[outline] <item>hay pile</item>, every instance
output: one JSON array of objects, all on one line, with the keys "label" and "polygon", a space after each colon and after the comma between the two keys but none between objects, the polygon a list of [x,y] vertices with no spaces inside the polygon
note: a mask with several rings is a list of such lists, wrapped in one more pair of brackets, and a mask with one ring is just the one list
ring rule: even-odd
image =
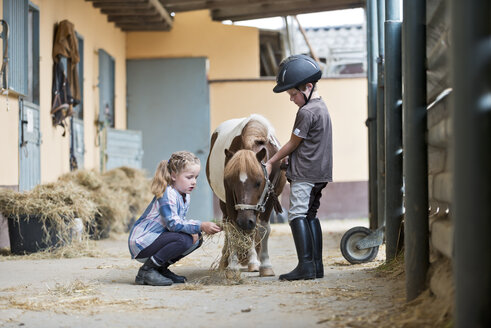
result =
[{"label": "hay pile", "polygon": [[116,220],[112,225],[111,229],[117,232],[123,232],[128,230],[130,226],[137,216],[141,215],[153,196],[150,191],[150,181],[145,176],[145,172],[140,170],[135,169],[128,167],[120,167],[106,172],[101,176],[104,183],[114,196],[120,202],[113,205],[120,207],[120,211],[124,213],[119,220]]},{"label": "hay pile", "polygon": [[109,230],[118,233],[127,232],[136,216],[140,214],[151,200],[150,183],[143,171],[126,167],[121,167],[101,174],[94,170],[79,170],[65,174],[55,182],[36,186],[33,190],[24,192],[17,192],[0,188],[0,211],[4,216],[17,220],[28,220],[36,218],[41,222],[45,236],[47,245],[54,234],[59,241],[56,246],[71,244],[71,229],[75,218],[81,218],[85,230],[82,237],[83,242],[90,235],[96,239],[107,237]]},{"label": "hay pile", "polygon": [[57,237],[59,245],[68,244],[71,240],[71,229],[74,218],[80,218],[85,225],[89,226],[93,224],[93,219],[98,212],[97,204],[90,200],[89,193],[83,188],[71,182],[65,182],[63,183],[50,183],[37,186],[30,191],[20,193],[10,190],[0,189],[0,210],[4,216],[19,221],[22,219],[29,220],[35,218],[41,222],[45,233],[45,240],[48,244],[50,237],[50,232],[54,232]]}]

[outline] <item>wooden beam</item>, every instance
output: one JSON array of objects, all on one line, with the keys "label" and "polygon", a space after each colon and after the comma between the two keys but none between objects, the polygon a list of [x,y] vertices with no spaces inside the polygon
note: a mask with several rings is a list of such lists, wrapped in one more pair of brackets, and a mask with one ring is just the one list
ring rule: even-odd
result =
[{"label": "wooden beam", "polygon": [[[297,4],[299,6],[305,6],[307,10],[309,6],[316,5],[336,5],[336,3],[347,3],[347,8],[352,8],[351,4],[352,0],[274,0],[159,0],[170,12],[178,12],[205,9],[220,9],[256,6],[268,6],[272,8],[279,6],[279,8],[284,6]],[[361,6],[365,5],[366,0],[360,0]]]},{"label": "wooden beam", "polygon": [[123,1],[115,2],[107,2],[99,0],[95,1],[91,4],[96,8],[150,8],[152,7],[149,3],[148,1],[136,2],[127,2]]},{"label": "wooden beam", "polygon": [[335,0],[327,2],[313,1],[301,1],[299,0],[289,5],[279,6],[272,6],[268,4],[245,6],[237,6],[232,8],[212,10],[212,19],[217,21],[228,20],[236,21],[243,20],[262,18],[278,16],[283,16],[316,12],[342,9],[362,7],[366,4],[364,0]]},{"label": "wooden beam", "polygon": [[[165,1],[161,0],[167,9],[172,12],[177,12],[198,10],[207,9],[221,9],[242,6],[268,4],[272,6],[281,5],[285,3],[297,3],[302,0],[297,1],[293,0],[251,0],[247,1],[233,0],[187,0],[181,1],[171,0]],[[320,0],[317,2],[324,2],[329,0]]]},{"label": "wooden beam", "polygon": [[123,16],[119,15],[108,15],[108,21],[110,22],[123,23],[141,23],[152,22],[150,23],[159,22],[163,22],[163,21],[162,17],[158,14],[150,15],[138,15],[132,14],[134,15],[127,15]]},{"label": "wooden beam", "polygon": [[86,0],[84,1],[89,2],[110,3],[139,3],[144,2],[148,3],[148,0]]},{"label": "wooden beam", "polygon": [[144,9],[131,9],[125,8],[127,9],[101,9],[101,13],[108,15],[117,16],[131,16],[135,15],[142,16],[147,16],[158,15],[157,11],[156,10],[152,8]]},{"label": "wooden beam", "polygon": [[168,12],[162,5],[159,1],[160,0],[149,0],[150,3],[157,11],[161,15],[164,20],[169,26],[169,28],[172,28],[173,24],[173,19]]},{"label": "wooden beam", "polygon": [[294,16],[294,20],[295,19],[298,25],[300,31],[304,39],[306,44],[309,49],[311,56],[316,62],[320,63],[319,59],[316,54],[314,50],[311,45],[307,35],[298,18],[295,14]]},{"label": "wooden beam", "polygon": [[164,23],[158,24],[129,24],[126,23],[122,24],[115,24],[124,31],[169,31],[171,27]]}]

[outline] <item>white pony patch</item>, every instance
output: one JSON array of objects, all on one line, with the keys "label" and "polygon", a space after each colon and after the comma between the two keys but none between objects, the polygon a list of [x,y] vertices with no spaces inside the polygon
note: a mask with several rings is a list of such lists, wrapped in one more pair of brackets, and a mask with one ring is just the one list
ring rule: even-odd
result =
[{"label": "white pony patch", "polygon": [[239,176],[240,181],[243,183],[247,180],[248,177],[246,173],[245,172],[241,172]]}]

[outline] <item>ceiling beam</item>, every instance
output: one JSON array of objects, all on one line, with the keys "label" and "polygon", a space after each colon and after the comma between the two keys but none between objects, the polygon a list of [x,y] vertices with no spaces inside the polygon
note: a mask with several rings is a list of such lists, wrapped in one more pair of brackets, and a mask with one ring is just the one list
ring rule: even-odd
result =
[{"label": "ceiling beam", "polygon": [[127,15],[123,16],[117,15],[108,15],[108,22],[125,23],[146,23],[163,22],[163,21],[160,15],[156,14],[149,16],[147,15],[141,16],[133,14],[134,15]]},{"label": "ceiling beam", "polygon": [[365,3],[365,0],[342,0],[320,1],[305,1],[300,0],[293,2],[285,3],[281,6],[269,4],[250,5],[236,6],[229,8],[218,9],[212,10],[212,19],[218,21],[229,20],[236,21],[279,16],[283,16],[300,14],[317,12],[351,8],[364,7]]},{"label": "ceiling beam", "polygon": [[150,4],[154,7],[161,16],[165,22],[165,23],[169,25],[169,29],[171,29],[173,25],[173,20],[169,13],[168,12],[162,5],[159,1],[160,0],[149,0]]},{"label": "ceiling beam", "polygon": [[[366,0],[87,0],[96,8],[100,8],[102,14],[108,15],[108,20],[124,27],[124,30],[137,30],[141,28],[145,30],[151,30],[152,26],[159,30],[168,30],[172,28],[174,22],[169,12],[181,12],[206,9],[210,10],[212,19],[216,21],[230,20],[234,21],[301,14],[332,10],[362,7],[366,5]],[[142,24],[146,22],[151,25]]]},{"label": "ceiling beam", "polygon": [[[280,6],[286,3],[297,3],[300,1],[290,0],[250,0],[246,1],[236,0],[185,0],[181,1],[171,0],[163,1],[165,0],[159,0],[162,2],[167,2],[163,5],[171,12],[177,12],[197,10],[208,9],[220,9],[240,6],[238,7],[253,5],[269,4],[273,6],[279,5]],[[325,2],[330,0],[320,0],[318,1],[306,0],[313,3],[317,2]]]},{"label": "ceiling beam", "polygon": [[120,24],[115,24],[124,31],[169,31],[170,27],[166,24],[162,23],[146,24],[122,23]]},{"label": "ceiling beam", "polygon": [[[115,22],[117,26],[124,25],[126,29],[126,25],[134,23],[141,23],[145,25],[145,30],[150,26],[154,26],[157,30],[166,29],[171,29],[173,24],[173,19],[164,7],[159,0],[85,0],[92,2],[92,5],[96,8],[100,8],[102,13],[108,15],[108,21]],[[141,24],[136,24],[134,28],[138,28]],[[150,25],[145,23],[151,23]]]},{"label": "ceiling beam", "polygon": [[131,16],[135,15],[140,16],[147,16],[156,15],[158,14],[156,10],[152,8],[144,9],[133,9],[123,8],[121,9],[101,9],[101,13],[108,15],[117,16]]},{"label": "ceiling beam", "polygon": [[111,2],[107,2],[104,0],[97,0],[92,3],[95,8],[149,8],[153,7],[149,4],[148,0],[144,1],[125,1]]}]

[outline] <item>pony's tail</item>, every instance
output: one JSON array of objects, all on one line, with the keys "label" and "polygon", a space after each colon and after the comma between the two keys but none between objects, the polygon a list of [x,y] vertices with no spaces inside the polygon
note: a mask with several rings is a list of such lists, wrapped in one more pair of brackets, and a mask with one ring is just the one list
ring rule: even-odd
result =
[{"label": "pony's tail", "polygon": [[159,164],[157,168],[154,176],[151,182],[151,190],[152,194],[154,194],[157,199],[163,196],[164,193],[170,179],[170,173],[168,169],[168,161],[166,160],[162,160]]}]

